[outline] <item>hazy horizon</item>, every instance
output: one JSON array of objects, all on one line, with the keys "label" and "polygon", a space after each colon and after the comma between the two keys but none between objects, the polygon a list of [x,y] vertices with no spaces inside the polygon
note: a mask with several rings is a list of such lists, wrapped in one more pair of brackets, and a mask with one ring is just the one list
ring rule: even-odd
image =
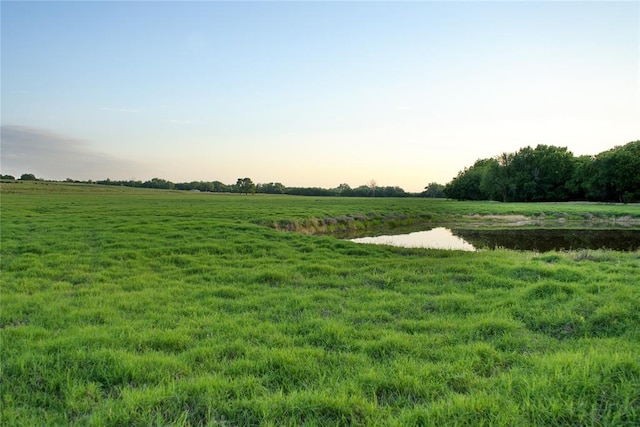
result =
[{"label": "hazy horizon", "polygon": [[595,154],[640,138],[640,2],[53,2],[1,1],[2,63],[1,174],[32,173],[45,179],[147,179],[158,177],[176,182],[217,180],[233,184],[238,177],[250,177],[255,183],[280,182],[288,186],[333,188],[344,182],[354,187],[374,180],[381,186],[398,186],[415,193],[431,182],[445,183],[476,160],[540,144],[565,146],[576,155]]}]

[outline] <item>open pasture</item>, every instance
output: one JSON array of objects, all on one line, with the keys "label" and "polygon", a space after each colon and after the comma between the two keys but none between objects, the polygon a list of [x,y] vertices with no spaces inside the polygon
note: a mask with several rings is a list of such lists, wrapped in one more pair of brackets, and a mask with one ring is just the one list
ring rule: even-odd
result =
[{"label": "open pasture", "polygon": [[1,185],[1,425],[215,425],[226,426],[335,425],[562,425],[640,425],[640,252],[596,251],[532,253],[501,250],[469,252],[366,246],[326,236],[280,231],[274,228],[308,231],[421,222],[473,222],[477,215],[505,215],[580,221],[640,218],[639,206],[594,204],[510,204],[417,199],[371,199],[222,195],[38,182]]}]

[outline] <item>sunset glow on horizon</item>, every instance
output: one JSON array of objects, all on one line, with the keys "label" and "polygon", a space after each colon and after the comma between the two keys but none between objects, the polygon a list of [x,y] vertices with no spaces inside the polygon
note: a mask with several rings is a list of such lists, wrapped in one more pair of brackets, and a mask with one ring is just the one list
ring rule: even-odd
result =
[{"label": "sunset glow on horizon", "polygon": [[595,154],[640,138],[640,2],[89,2],[1,2],[2,37],[2,174],[32,173],[46,179],[148,179],[155,176],[177,182],[201,180],[233,183],[239,177],[251,177],[256,183],[281,182],[288,186],[335,187],[344,182],[356,187],[374,179],[381,186],[397,186],[416,193],[432,182],[447,183],[462,169],[477,160],[539,144],[565,146],[576,155]]}]

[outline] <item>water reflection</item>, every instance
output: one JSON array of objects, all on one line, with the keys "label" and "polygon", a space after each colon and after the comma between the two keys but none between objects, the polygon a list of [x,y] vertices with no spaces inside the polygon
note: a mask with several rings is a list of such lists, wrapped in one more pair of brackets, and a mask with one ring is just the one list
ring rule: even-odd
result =
[{"label": "water reflection", "polygon": [[428,230],[396,235],[383,235],[371,237],[362,237],[349,240],[357,243],[380,244],[384,244],[403,247],[420,248],[459,250],[473,251],[477,249],[464,239],[453,234],[451,230],[441,227]]},{"label": "water reflection", "polygon": [[618,229],[556,229],[552,228],[526,229],[511,228],[507,229],[450,229],[442,227],[432,229],[393,235],[389,234],[372,237],[362,237],[349,239],[355,243],[384,244],[405,247],[441,249],[473,251],[479,249],[490,249],[501,248],[542,252],[560,250],[607,249],[621,251],[635,251],[640,249],[640,230]]},{"label": "water reflection", "polygon": [[464,229],[456,229],[451,232],[478,248],[502,248],[543,252],[555,250],[563,250],[606,249],[620,251],[634,251],[640,249],[640,230],[616,229],[549,229],[484,229],[480,230]]}]

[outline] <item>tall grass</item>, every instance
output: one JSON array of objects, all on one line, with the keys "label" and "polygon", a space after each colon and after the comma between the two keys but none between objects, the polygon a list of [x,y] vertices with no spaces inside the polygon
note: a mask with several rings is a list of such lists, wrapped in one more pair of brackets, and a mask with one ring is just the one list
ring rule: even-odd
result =
[{"label": "tall grass", "polygon": [[507,251],[466,252],[363,246],[329,237],[284,232],[260,225],[279,220],[295,221],[363,215],[373,218],[410,217],[444,221],[477,214],[554,215],[616,217],[640,215],[636,206],[581,204],[530,206],[403,199],[389,200],[216,195],[39,183],[2,186],[0,351],[2,368],[0,387],[2,425],[448,425],[640,425],[640,254],[603,251],[534,253]]}]

